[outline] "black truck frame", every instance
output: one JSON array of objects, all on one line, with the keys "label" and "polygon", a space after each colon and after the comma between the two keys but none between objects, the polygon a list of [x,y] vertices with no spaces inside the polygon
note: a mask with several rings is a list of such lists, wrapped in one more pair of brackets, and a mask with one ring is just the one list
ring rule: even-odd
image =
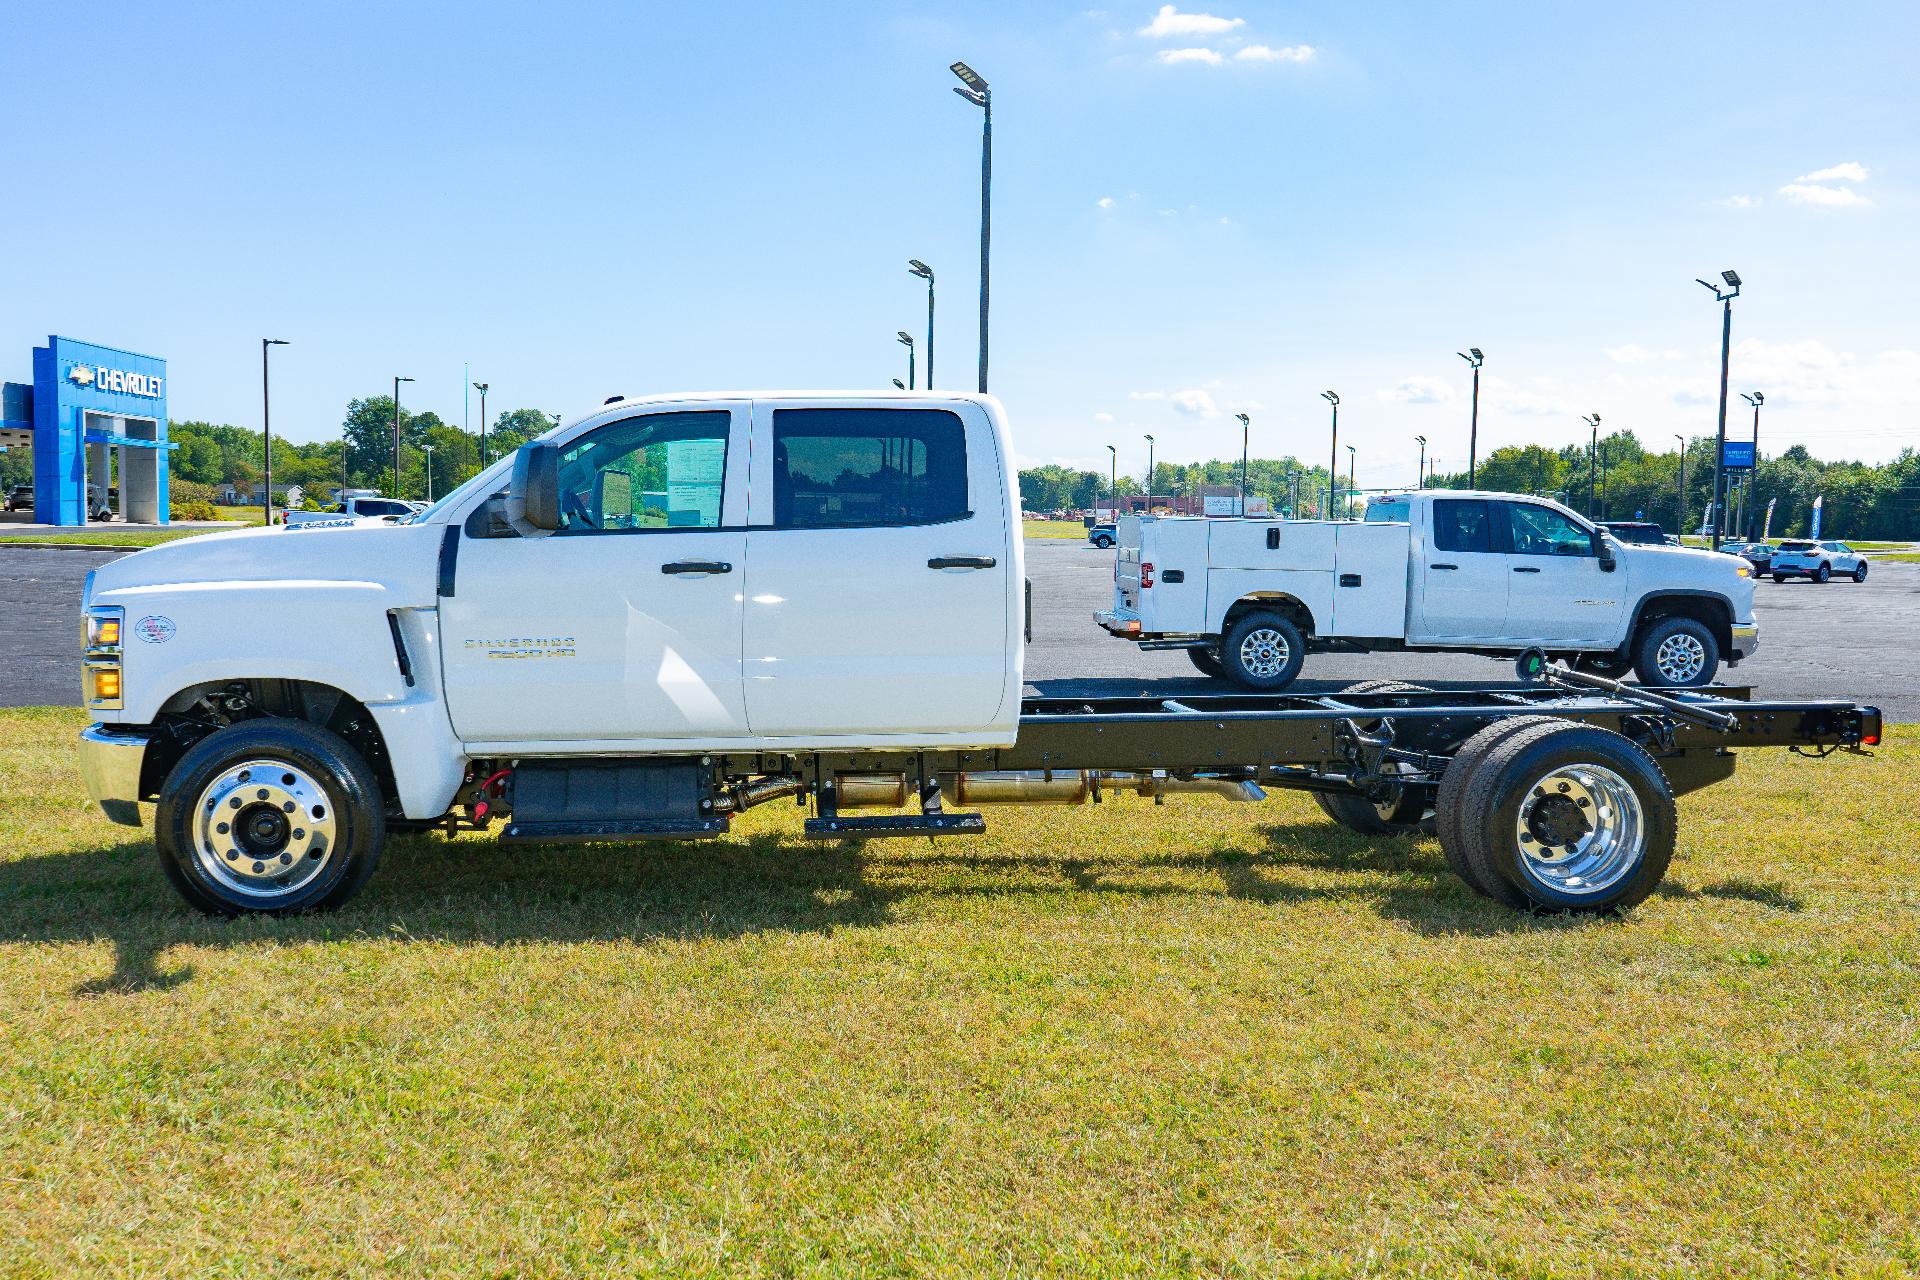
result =
[{"label": "black truck frame", "polygon": [[1592,912],[1631,907],[1658,886],[1676,844],[1675,796],[1732,776],[1739,748],[1782,747],[1815,756],[1876,746],[1883,730],[1879,710],[1845,701],[1755,700],[1744,687],[1659,692],[1550,664],[1536,653],[1521,660],[1527,682],[1463,690],[1370,681],[1337,693],[1033,699],[1024,701],[1015,746],[973,750],[707,753],[697,756],[476,762],[448,832],[504,820],[506,842],[618,841],[719,836],[738,812],[783,797],[815,806],[805,833],[823,840],[978,833],[986,827],[974,804],[1084,804],[1121,791],[1155,799],[1190,791],[1257,800],[1271,787],[1310,792],[1330,818],[1368,836],[1435,833],[1451,867],[1473,890],[1517,909]]}]

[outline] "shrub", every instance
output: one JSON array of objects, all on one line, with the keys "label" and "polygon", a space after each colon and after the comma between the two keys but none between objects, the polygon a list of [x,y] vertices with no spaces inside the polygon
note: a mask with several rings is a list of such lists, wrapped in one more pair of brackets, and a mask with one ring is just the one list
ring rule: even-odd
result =
[{"label": "shrub", "polygon": [[193,499],[183,502],[175,502],[170,505],[170,516],[171,520],[212,521],[221,519],[220,514],[210,501],[203,499]]}]

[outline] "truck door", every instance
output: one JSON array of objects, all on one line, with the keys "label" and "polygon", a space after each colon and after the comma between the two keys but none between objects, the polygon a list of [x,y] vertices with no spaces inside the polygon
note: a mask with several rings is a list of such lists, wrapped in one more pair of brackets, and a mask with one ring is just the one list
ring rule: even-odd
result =
[{"label": "truck door", "polygon": [[563,443],[559,468],[563,528],[545,537],[486,536],[475,519],[463,530],[455,563],[455,591],[440,601],[444,680],[453,727],[468,742],[621,741],[739,736],[747,732],[740,668],[749,402],[708,402],[678,409],[662,407],[609,420]]},{"label": "truck door", "polygon": [[1408,639],[1415,643],[1486,643],[1503,638],[1511,573],[1495,524],[1499,504],[1485,499],[1433,499],[1420,561],[1415,570],[1415,611]]},{"label": "truck door", "polygon": [[1511,501],[1502,503],[1510,555],[1511,578],[1506,625],[1509,634],[1522,639],[1612,646],[1622,634],[1627,567],[1625,555],[1618,558],[1614,572],[1602,571],[1590,530],[1563,512],[1541,504]]},{"label": "truck door", "polygon": [[816,400],[803,405],[757,400],[754,409],[754,508],[746,555],[744,671],[748,723],[756,736],[966,732],[994,725],[1007,690],[1014,643],[1009,617],[1012,528],[996,441],[983,412],[967,403],[948,407],[823,406]]}]

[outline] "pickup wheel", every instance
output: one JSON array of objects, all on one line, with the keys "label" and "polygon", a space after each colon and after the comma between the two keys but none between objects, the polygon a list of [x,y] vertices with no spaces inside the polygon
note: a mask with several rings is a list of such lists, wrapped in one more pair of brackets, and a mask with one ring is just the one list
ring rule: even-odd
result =
[{"label": "pickup wheel", "polygon": [[1226,674],[1237,683],[1249,689],[1265,692],[1279,691],[1290,685],[1298,675],[1305,658],[1305,638],[1295,624],[1277,612],[1257,611],[1245,615],[1228,630],[1222,648],[1222,661]]},{"label": "pickup wheel", "polygon": [[1643,629],[1634,648],[1634,669],[1641,684],[1659,687],[1699,687],[1710,684],[1718,670],[1721,654],[1713,632],[1706,624],[1690,617],[1669,617],[1656,620]]},{"label": "pickup wheel", "polygon": [[1598,913],[1628,908],[1645,899],[1663,878],[1674,850],[1677,822],[1672,788],[1651,756],[1624,736],[1591,726],[1553,719],[1532,723],[1499,739],[1486,750],[1455,793],[1447,824],[1456,853],[1488,895],[1516,909]]},{"label": "pickup wheel", "polygon": [[1596,653],[1582,656],[1578,664],[1580,668],[1606,678],[1618,678],[1627,674],[1632,670],[1632,661],[1615,654]]},{"label": "pickup wheel", "polygon": [[1103,550],[1110,549],[1114,544],[1114,539],[1104,535],[1094,537],[1091,541],[1096,548]]},{"label": "pickup wheel", "polygon": [[378,779],[360,755],[338,735],[305,721],[265,717],[224,728],[201,740],[179,760],[162,786],[156,813],[156,844],[166,876],[190,905],[209,914],[227,916],[249,913],[288,915],[337,907],[357,893],[376,867],[386,833]]},{"label": "pickup wheel", "polygon": [[[1379,800],[1361,794],[1313,792],[1313,800],[1330,819],[1358,834],[1368,836],[1397,836],[1417,833],[1423,830],[1428,811],[1426,788],[1407,789],[1399,784],[1390,784]],[[1419,686],[1388,680],[1362,681],[1343,690],[1342,694],[1420,692]],[[1379,724],[1376,720],[1365,727]]]},{"label": "pickup wheel", "polygon": [[1205,648],[1191,648],[1186,651],[1194,667],[1205,676],[1216,679],[1225,678],[1227,674],[1219,656],[1215,651]]}]

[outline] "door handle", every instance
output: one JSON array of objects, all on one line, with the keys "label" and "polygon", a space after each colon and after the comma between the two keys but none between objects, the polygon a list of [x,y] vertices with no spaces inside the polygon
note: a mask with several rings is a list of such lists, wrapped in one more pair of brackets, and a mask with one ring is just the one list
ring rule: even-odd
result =
[{"label": "door handle", "polygon": [[723,574],[731,572],[732,566],[729,562],[711,561],[698,561],[690,560],[664,563],[661,567],[662,574]]},{"label": "door handle", "polygon": [[931,557],[927,562],[929,568],[938,570],[951,569],[986,569],[996,567],[997,559],[991,556],[958,555]]},{"label": "door handle", "polygon": [[1537,574],[1541,572],[1541,568],[1526,566],[1517,566],[1512,570],[1516,573],[1520,573]]},{"label": "door handle", "polygon": [[1449,563],[1435,563],[1429,567],[1434,570],[1457,570],[1459,566]]}]

